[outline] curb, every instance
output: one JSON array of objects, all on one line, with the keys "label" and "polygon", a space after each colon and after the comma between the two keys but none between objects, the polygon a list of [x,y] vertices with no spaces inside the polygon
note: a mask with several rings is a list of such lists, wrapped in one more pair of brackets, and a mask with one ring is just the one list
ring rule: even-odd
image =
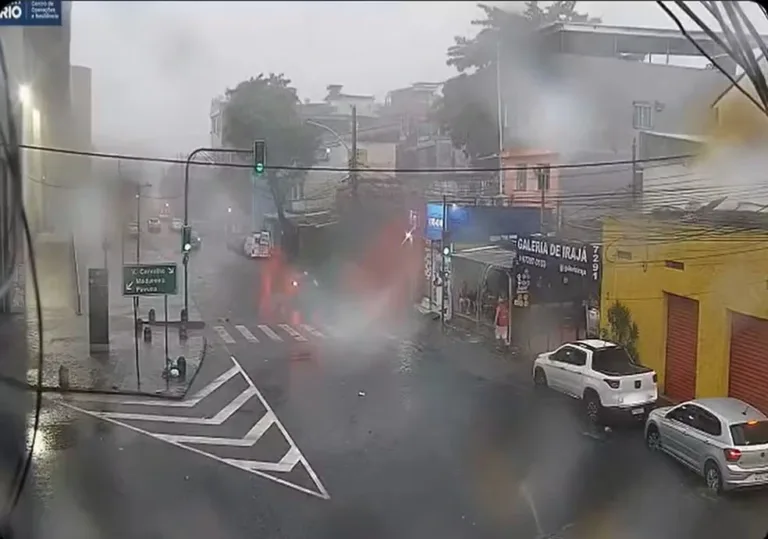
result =
[{"label": "curb", "polygon": [[[161,320],[157,320],[154,322],[150,322],[147,320],[141,319],[141,323],[154,327],[165,327],[163,326],[176,327],[181,326],[183,323],[179,320],[170,320],[166,322]],[[201,320],[194,320],[192,321],[187,321],[186,324],[187,328],[191,330],[202,329],[206,328],[206,323]]]},{"label": "curb", "polygon": [[113,396],[122,396],[143,397],[152,398],[157,400],[182,401],[187,395],[202,367],[204,361],[207,356],[208,346],[207,338],[203,336],[203,345],[199,357],[198,366],[186,384],[186,388],[183,393],[175,395],[134,390],[124,390],[73,388],[63,389],[58,386],[45,385],[41,387],[28,382],[24,383],[17,380],[10,379],[6,380],[13,385],[26,389],[34,391],[40,391],[43,393],[55,393],[63,395],[70,394],[83,394]]}]

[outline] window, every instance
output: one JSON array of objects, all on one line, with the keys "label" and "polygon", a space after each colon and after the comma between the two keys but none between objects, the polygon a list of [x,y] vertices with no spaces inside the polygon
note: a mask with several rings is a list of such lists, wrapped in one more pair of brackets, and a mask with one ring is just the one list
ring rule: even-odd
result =
[{"label": "window", "polygon": [[528,171],[526,167],[522,167],[516,171],[516,191],[525,191],[527,188],[527,181]]},{"label": "window", "polygon": [[694,426],[699,430],[712,436],[720,436],[722,433],[722,427],[721,423],[717,417],[705,410],[697,407],[697,415],[696,422]]},{"label": "window", "polygon": [[634,106],[633,119],[633,127],[636,129],[652,129],[652,107],[650,103],[640,102],[636,102],[632,105]]},{"label": "window", "polygon": [[622,376],[636,374],[643,371],[633,360],[629,353],[622,347],[616,346],[604,347],[593,352],[592,369],[603,374],[615,376]]},{"label": "window", "polygon": [[743,423],[735,424],[730,427],[731,434],[735,445],[740,446],[758,445],[763,444],[768,444],[768,421],[750,421]]},{"label": "window", "polygon": [[569,352],[566,358],[566,362],[571,365],[578,366],[582,366],[586,365],[587,354],[584,351],[576,349],[569,349]]},{"label": "window", "polygon": [[550,188],[550,165],[539,165],[536,169],[537,184],[538,190],[542,191],[548,191]]},{"label": "window", "polygon": [[694,406],[690,405],[682,405],[669,412],[666,417],[672,420],[689,426],[694,426],[696,419],[696,410]]}]

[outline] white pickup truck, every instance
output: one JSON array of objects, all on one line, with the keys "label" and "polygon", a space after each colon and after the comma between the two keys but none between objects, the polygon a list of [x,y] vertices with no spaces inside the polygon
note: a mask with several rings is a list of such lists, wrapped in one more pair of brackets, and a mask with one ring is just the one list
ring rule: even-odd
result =
[{"label": "white pickup truck", "polygon": [[587,339],[564,344],[552,352],[540,354],[534,361],[533,378],[536,387],[547,387],[581,400],[584,404],[588,419],[594,423],[613,417],[625,417],[643,422],[658,400],[657,375],[653,370],[635,363],[628,352],[622,347],[612,342],[595,339]]},{"label": "white pickup truck", "polygon": [[250,258],[267,258],[271,257],[273,248],[271,235],[269,231],[263,230],[260,232],[251,234],[245,238],[243,247],[245,255]]}]

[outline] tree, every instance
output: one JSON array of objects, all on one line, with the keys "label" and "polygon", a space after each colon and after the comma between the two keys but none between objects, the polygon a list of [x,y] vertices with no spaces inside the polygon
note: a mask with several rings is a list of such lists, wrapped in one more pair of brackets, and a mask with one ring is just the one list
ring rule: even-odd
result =
[{"label": "tree", "polygon": [[255,140],[262,139],[266,141],[267,151],[267,166],[266,179],[273,197],[283,231],[292,233],[292,228],[284,215],[284,205],[286,194],[292,185],[304,180],[305,172],[294,170],[269,170],[269,167],[312,166],[315,162],[316,151],[320,144],[319,131],[304,122],[299,113],[300,100],[295,89],[290,86],[291,81],[282,74],[270,73],[267,77],[263,74],[240,83],[235,88],[226,90],[227,101],[223,113],[223,139],[226,146],[237,148],[251,148]]},{"label": "tree", "polygon": [[235,88],[226,90],[227,102],[223,112],[224,120],[223,138],[226,145],[239,148],[251,148],[254,140],[263,139],[267,141],[268,153],[268,165],[277,166],[289,166],[293,165],[310,166],[315,163],[315,152],[320,143],[317,131],[302,120],[299,111],[300,101],[295,89],[290,86],[291,81],[280,74],[271,74],[267,76],[261,75],[240,83]]},{"label": "tree", "polygon": [[527,1],[523,12],[514,12],[484,4],[477,4],[484,14],[483,18],[471,22],[481,28],[474,38],[456,37],[455,44],[448,49],[447,64],[455,67],[461,74],[445,82],[442,96],[435,108],[435,119],[450,136],[455,146],[463,150],[471,160],[498,153],[498,126],[496,108],[488,105],[495,102],[495,66],[499,51],[503,63],[503,51],[524,48],[535,54],[543,54],[543,47],[537,47],[535,39],[537,29],[543,25],[555,22],[600,22],[599,18],[592,18],[585,14],[576,12],[576,1],[556,1],[542,9],[537,1]]},{"label": "tree", "polygon": [[453,66],[462,73],[472,68],[479,70],[495,65],[497,46],[504,48],[522,43],[524,38],[530,36],[535,30],[544,25],[557,22],[581,22],[600,23],[600,19],[576,11],[576,1],[555,1],[542,10],[537,1],[525,1],[525,9],[521,12],[515,12],[481,3],[477,5],[484,13],[484,18],[473,20],[472,25],[482,27],[474,38],[456,37],[454,45],[449,48],[447,64]]},{"label": "tree", "polygon": [[603,328],[601,332],[602,338],[619,344],[625,348],[635,362],[640,363],[638,348],[639,334],[639,329],[637,325],[633,320],[631,312],[627,306],[620,302],[616,301],[608,310],[606,314],[607,328]]}]

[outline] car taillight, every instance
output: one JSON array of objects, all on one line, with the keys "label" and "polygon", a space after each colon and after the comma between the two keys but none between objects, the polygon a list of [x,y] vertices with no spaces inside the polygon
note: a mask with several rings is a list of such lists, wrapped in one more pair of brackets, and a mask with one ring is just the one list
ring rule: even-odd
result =
[{"label": "car taillight", "polygon": [[613,389],[619,389],[620,385],[620,383],[618,380],[604,379],[604,382],[608,384],[608,386],[612,388]]},{"label": "car taillight", "polygon": [[653,379],[653,383],[657,383],[658,379],[658,377],[656,373],[654,373],[652,379]]},{"label": "car taillight", "polygon": [[725,459],[729,462],[737,462],[740,458],[742,454],[740,450],[731,448],[729,448],[724,450]]}]

